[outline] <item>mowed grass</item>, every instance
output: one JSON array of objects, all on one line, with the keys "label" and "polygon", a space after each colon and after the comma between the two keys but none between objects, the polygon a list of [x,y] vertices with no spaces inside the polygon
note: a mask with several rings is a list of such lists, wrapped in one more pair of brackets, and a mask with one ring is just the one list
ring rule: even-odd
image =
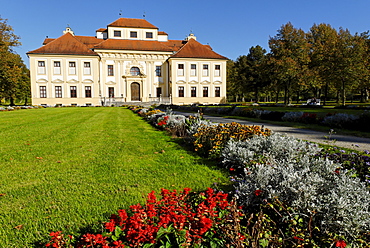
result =
[{"label": "mowed grass", "polygon": [[101,223],[120,208],[127,208],[131,205],[144,202],[146,195],[153,190],[159,192],[161,188],[178,189],[189,187],[195,190],[203,190],[215,184],[223,185],[228,183],[227,176],[191,152],[185,150],[165,133],[155,129],[129,110],[122,108],[54,108],[50,109],[21,110],[10,112],[0,112],[0,227],[0,247],[35,247],[48,240],[50,231],[63,231],[69,234],[76,234],[83,229],[102,228]]}]

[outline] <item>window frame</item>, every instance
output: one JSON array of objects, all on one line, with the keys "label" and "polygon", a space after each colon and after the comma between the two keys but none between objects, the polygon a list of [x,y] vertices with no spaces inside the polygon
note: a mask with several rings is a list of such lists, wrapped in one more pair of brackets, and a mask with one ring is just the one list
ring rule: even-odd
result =
[{"label": "window frame", "polygon": [[177,75],[180,76],[184,76],[184,66],[185,68],[184,64],[178,64],[177,68],[178,66]]},{"label": "window frame", "polygon": [[91,88],[93,87],[89,86],[85,86],[85,98],[92,98],[92,89]]},{"label": "window frame", "polygon": [[115,97],[114,94],[114,87],[108,87],[108,97],[110,98],[114,98]]},{"label": "window frame", "polygon": [[209,87],[208,86],[204,86],[203,89],[203,97],[209,97]]},{"label": "window frame", "polygon": [[55,75],[60,75],[61,73],[61,61],[53,61],[53,66],[54,64],[53,71]]},{"label": "window frame", "polygon": [[77,98],[77,86],[70,86],[70,97],[73,98]]},{"label": "window frame", "polygon": [[161,77],[161,75],[162,67],[160,66],[156,66],[156,75],[157,77]]},{"label": "window frame", "polygon": [[116,37],[122,37],[122,33],[121,30],[114,30],[113,32],[113,36]]},{"label": "window frame", "polygon": [[114,76],[114,66],[112,65],[107,65],[107,76]]},{"label": "window frame", "polygon": [[138,32],[136,31],[130,31],[130,38],[138,38]]},{"label": "window frame", "polygon": [[38,61],[38,74],[46,74],[46,72],[45,61]]},{"label": "window frame", "polygon": [[221,87],[217,86],[216,88],[215,86],[215,97],[221,97]]},{"label": "window frame", "polygon": [[146,32],[146,38],[149,39],[153,39],[153,32]]},{"label": "window frame", "polygon": [[203,64],[203,74],[201,75],[205,76],[209,76],[209,65],[207,64]]},{"label": "window frame", "polygon": [[47,98],[47,90],[46,86],[39,86],[40,98]]},{"label": "window frame", "polygon": [[221,76],[221,65],[215,65],[215,67],[214,76],[218,77]]},{"label": "window frame", "polygon": [[[72,75],[76,75],[76,62],[74,61],[69,61],[68,65],[69,63],[69,74]],[[70,66],[73,65],[75,66]]]},{"label": "window frame", "polygon": [[197,76],[196,69],[197,71],[197,65],[195,64],[191,64],[190,67],[190,76]]},{"label": "window frame", "polygon": [[197,93],[196,90],[197,92],[197,87],[195,86],[191,86],[191,97],[197,97]]},{"label": "window frame", "polygon": [[55,98],[62,98],[62,86],[55,86]]},{"label": "window frame", "polygon": [[84,62],[84,75],[91,75],[91,62]]},{"label": "window frame", "polygon": [[185,87],[183,86],[179,86],[178,89],[178,97],[184,97],[185,95]]}]

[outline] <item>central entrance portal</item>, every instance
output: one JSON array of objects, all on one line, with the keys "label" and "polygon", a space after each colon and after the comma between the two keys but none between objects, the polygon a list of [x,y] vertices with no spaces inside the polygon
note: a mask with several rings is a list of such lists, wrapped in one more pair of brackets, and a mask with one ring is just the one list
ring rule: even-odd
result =
[{"label": "central entrance portal", "polygon": [[136,82],[135,82],[131,84],[131,101],[140,101],[140,84]]}]

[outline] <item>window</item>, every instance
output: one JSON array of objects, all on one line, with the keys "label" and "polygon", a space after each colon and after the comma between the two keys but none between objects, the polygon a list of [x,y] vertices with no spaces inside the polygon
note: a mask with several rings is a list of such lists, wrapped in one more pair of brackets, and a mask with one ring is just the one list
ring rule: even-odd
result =
[{"label": "window", "polygon": [[55,86],[55,97],[58,98],[62,98],[62,87],[60,86]]},{"label": "window", "polygon": [[191,87],[191,97],[196,97],[196,87]]},{"label": "window", "polygon": [[40,86],[40,98],[46,98],[47,96],[46,90],[46,86]]},{"label": "window", "polygon": [[196,64],[191,64],[191,67],[190,76],[196,76]]},{"label": "window", "polygon": [[76,74],[76,62],[69,62],[69,74],[74,75]]},{"label": "window", "polygon": [[178,64],[178,76],[184,76],[184,64]]},{"label": "window", "polygon": [[113,65],[108,65],[108,76],[114,76]]},{"label": "window", "polygon": [[61,66],[60,61],[54,61],[54,74],[61,74]]},{"label": "window", "polygon": [[85,86],[85,97],[87,98],[91,98],[91,86]]},{"label": "window", "polygon": [[203,87],[203,97],[208,97],[208,87]]},{"label": "window", "polygon": [[203,67],[203,76],[208,76],[208,64],[204,64]]},{"label": "window", "polygon": [[114,30],[114,37],[121,37],[121,31],[117,30]]},{"label": "window", "polygon": [[156,76],[160,77],[161,75],[161,66],[156,66]]},{"label": "window", "polygon": [[215,97],[220,97],[221,93],[220,95],[220,87],[215,87]]},{"label": "window", "polygon": [[114,87],[108,87],[108,93],[110,98],[114,98]]},{"label": "window", "polygon": [[139,76],[140,74],[140,69],[137,67],[132,67],[130,70],[130,74],[133,76]]},{"label": "window", "polygon": [[70,86],[70,97],[73,98],[77,98],[77,87],[75,86]]},{"label": "window", "polygon": [[146,32],[146,38],[151,39],[153,38],[153,33],[151,32]]},{"label": "window", "polygon": [[220,65],[215,65],[215,75],[213,76],[220,76]]},{"label": "window", "polygon": [[131,31],[130,34],[130,38],[137,38],[137,32],[135,31]]},{"label": "window", "polygon": [[181,85],[178,89],[178,96],[180,97],[184,97],[184,87],[182,86]]},{"label": "window", "polygon": [[162,93],[162,88],[161,87],[157,87],[156,90],[156,97],[161,97]]},{"label": "window", "polygon": [[38,61],[38,73],[41,74],[45,74],[45,61]]},{"label": "window", "polygon": [[90,62],[84,62],[84,75],[91,75],[91,66]]}]

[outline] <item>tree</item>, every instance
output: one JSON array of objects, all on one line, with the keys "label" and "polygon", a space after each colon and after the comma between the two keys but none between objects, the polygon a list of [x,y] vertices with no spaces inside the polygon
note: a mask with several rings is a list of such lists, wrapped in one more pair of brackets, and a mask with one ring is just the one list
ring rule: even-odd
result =
[{"label": "tree", "polygon": [[13,47],[21,45],[22,44],[18,41],[19,37],[13,34],[13,30],[11,26],[7,24],[7,20],[0,17],[0,97],[9,99],[11,105],[14,105],[14,100],[21,97],[27,99],[30,94],[29,72],[24,64],[20,56],[13,51]]},{"label": "tree", "polygon": [[274,72],[276,80],[284,87],[284,104],[290,103],[291,99],[292,90],[300,91],[301,87],[307,79],[307,77],[309,58],[308,54],[309,48],[309,44],[307,41],[305,32],[301,29],[296,29],[290,22],[282,26],[275,37],[271,37],[269,41],[270,53],[270,64],[273,64]]}]

